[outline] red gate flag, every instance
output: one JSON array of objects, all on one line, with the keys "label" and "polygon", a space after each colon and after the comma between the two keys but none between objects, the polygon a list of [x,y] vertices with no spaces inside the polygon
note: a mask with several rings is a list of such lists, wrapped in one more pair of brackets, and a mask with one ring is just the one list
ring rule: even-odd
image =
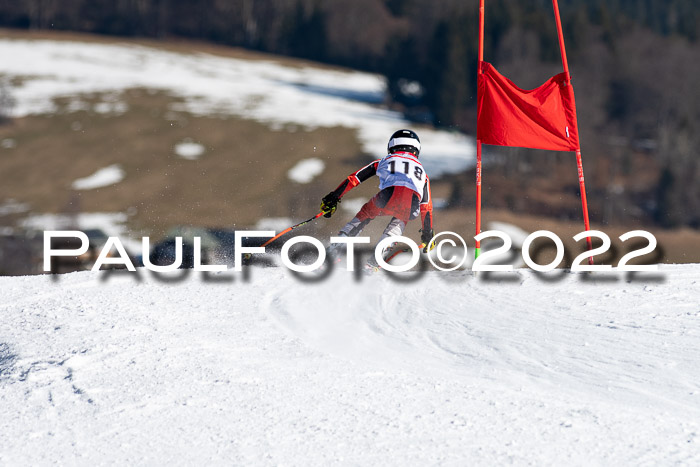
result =
[{"label": "red gate flag", "polygon": [[489,62],[481,62],[481,71],[478,75],[478,90],[477,139],[484,144],[523,147],[548,150],[575,151],[580,150],[574,94],[566,73],[556,75],[534,90],[523,90],[501,74]]}]

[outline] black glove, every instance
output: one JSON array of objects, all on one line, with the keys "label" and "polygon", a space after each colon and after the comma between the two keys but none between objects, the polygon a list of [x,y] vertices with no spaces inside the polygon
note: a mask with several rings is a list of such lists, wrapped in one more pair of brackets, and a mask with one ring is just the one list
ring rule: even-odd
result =
[{"label": "black glove", "polygon": [[331,192],[323,198],[320,206],[320,210],[324,213],[324,217],[330,218],[337,208],[337,204],[340,203],[340,198],[334,193],[336,192]]},{"label": "black glove", "polygon": [[431,241],[434,237],[434,233],[433,229],[421,229],[421,241],[424,245],[423,252],[426,253],[431,250],[435,247],[435,243]]}]

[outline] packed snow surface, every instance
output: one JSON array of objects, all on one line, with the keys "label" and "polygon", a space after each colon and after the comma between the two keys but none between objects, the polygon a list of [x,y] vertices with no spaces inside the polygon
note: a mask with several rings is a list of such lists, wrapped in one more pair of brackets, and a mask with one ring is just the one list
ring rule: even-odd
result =
[{"label": "packed snow surface", "polygon": [[[91,108],[79,96],[86,93],[109,93],[109,100],[92,108],[95,112],[119,114],[127,110],[125,105],[115,101],[115,93],[132,88],[145,88],[165,91],[184,100],[172,108],[200,115],[232,115],[264,122],[274,129],[292,128],[309,129],[338,126],[355,129],[365,152],[376,158],[385,153],[389,135],[401,128],[414,126],[401,115],[382,106],[386,93],[385,78],[367,73],[285,65],[271,60],[247,60],[203,54],[186,54],[131,44],[112,44],[0,38],[0,72],[12,86],[9,90],[16,102],[12,115],[19,117],[34,114],[50,114],[56,111],[55,97],[74,97],[77,101],[67,109],[77,111]],[[431,176],[462,171],[475,165],[475,142],[462,134],[417,127],[423,147],[421,158]]]},{"label": "packed snow surface", "polygon": [[430,272],[407,284],[383,274],[359,278],[338,269],[319,283],[301,282],[283,268],[254,268],[249,273],[223,273],[206,279],[193,274],[158,281],[142,270],[139,280],[134,275],[82,272],[53,279],[45,276],[0,278],[0,465],[81,464],[394,465],[501,465],[505,464],[596,465],[698,465],[700,461],[700,265],[662,266],[657,275],[574,274],[558,271],[548,281],[525,269],[499,276]]},{"label": "packed snow surface", "polygon": [[120,182],[124,179],[125,173],[119,164],[113,164],[113,165],[100,169],[90,176],[73,181],[72,188],[75,190],[89,190],[113,185]]},{"label": "packed snow surface", "polygon": [[321,159],[315,158],[308,158],[300,161],[288,171],[288,178],[300,184],[306,184],[311,182],[314,178],[322,173],[325,168],[325,164]]}]

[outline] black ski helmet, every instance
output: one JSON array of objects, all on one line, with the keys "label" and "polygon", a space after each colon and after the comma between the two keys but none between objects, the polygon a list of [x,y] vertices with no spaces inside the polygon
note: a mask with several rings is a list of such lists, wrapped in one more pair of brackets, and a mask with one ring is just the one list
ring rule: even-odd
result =
[{"label": "black ski helmet", "polygon": [[411,152],[417,157],[419,156],[421,146],[418,135],[414,132],[407,129],[403,129],[392,134],[388,144],[388,152],[392,153],[400,151]]}]

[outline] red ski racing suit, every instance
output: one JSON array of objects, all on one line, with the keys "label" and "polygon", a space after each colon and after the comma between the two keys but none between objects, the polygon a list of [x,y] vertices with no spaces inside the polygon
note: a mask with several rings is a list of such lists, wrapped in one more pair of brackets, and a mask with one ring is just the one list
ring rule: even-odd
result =
[{"label": "red ski racing suit", "polygon": [[421,215],[423,232],[433,232],[433,210],[429,179],[421,163],[415,155],[409,152],[397,152],[388,154],[384,159],[376,160],[347,177],[339,186],[324,199],[325,204],[327,199],[337,202],[350,190],[376,174],[380,181],[380,191],[362,207],[355,217],[340,230],[340,235],[357,236],[372,219],[381,216],[393,216],[382,237],[401,235],[408,221]]}]

